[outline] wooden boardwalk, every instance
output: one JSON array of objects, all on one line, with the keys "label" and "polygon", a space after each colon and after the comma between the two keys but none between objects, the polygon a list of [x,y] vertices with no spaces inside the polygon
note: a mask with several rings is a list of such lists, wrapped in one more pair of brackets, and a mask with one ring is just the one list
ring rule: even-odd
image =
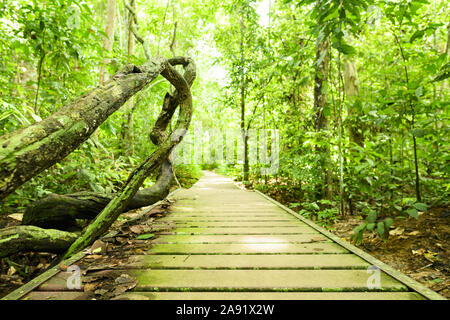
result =
[{"label": "wooden boardwalk", "polygon": [[[134,299],[220,299],[396,299],[421,299],[426,298],[404,283],[382,271],[380,275],[380,288],[368,289],[368,279],[374,273],[367,270],[375,260],[369,261],[351,251],[352,246],[341,244],[312,224],[305,222],[259,193],[238,189],[229,178],[207,172],[192,189],[178,191],[174,196],[175,202],[169,214],[156,222],[172,225],[172,229],[163,233],[153,241],[151,249],[143,254],[134,256],[133,263],[123,271],[138,279],[137,287],[124,295]],[[24,299],[49,299],[53,295],[60,299],[72,299],[79,296],[80,292],[64,289],[66,276],[62,271],[27,295]],[[428,298],[434,298],[432,291]],[[412,287],[417,288],[417,282]]]}]

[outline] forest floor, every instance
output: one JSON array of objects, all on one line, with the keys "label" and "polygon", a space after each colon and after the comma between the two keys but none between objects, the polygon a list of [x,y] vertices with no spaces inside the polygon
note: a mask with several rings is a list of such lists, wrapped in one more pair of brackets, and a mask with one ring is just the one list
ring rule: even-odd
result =
[{"label": "forest floor", "polygon": [[[110,229],[109,233],[93,244],[86,256],[77,262],[84,276],[83,281],[86,282],[83,295],[79,298],[85,299],[110,300],[133,288],[137,282],[131,277],[122,274],[116,270],[133,263],[130,259],[133,255],[142,253],[151,247],[150,239],[154,238],[156,233],[165,228],[160,222],[158,226],[153,226],[154,220],[165,215],[171,202],[166,199],[147,212],[146,207],[123,213]],[[0,259],[0,299],[37,276],[47,269],[57,256],[56,254],[32,252],[14,254],[7,258]],[[10,217],[0,217],[0,227],[11,226],[20,224],[20,213]],[[94,251],[95,248],[101,248],[100,252]],[[64,266],[60,265],[62,271]]]},{"label": "forest floor", "polygon": [[[378,259],[400,271],[449,299],[450,299],[450,218],[447,214],[448,208],[432,208],[421,214],[418,219],[396,219],[390,234],[389,239],[385,242],[374,233],[366,233],[362,244],[360,248]],[[361,224],[361,220],[351,217],[345,217],[327,227],[330,231],[349,242],[355,226]]]}]

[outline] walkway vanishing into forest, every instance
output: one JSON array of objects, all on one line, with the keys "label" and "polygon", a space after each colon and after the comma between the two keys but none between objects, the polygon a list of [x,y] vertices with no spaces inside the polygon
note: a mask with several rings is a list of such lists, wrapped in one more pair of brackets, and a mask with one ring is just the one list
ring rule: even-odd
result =
[{"label": "walkway vanishing into forest", "polygon": [[[170,223],[174,227],[152,241],[152,247],[147,253],[136,256],[135,263],[123,271],[138,279],[138,284],[132,291],[124,294],[134,298],[167,299],[339,299],[407,299],[440,298],[437,294],[331,234],[260,193],[239,189],[230,179],[207,171],[204,176],[191,189],[178,191],[173,197],[176,201],[169,214],[154,223]],[[59,295],[68,299],[77,298],[77,291],[67,291],[64,272],[60,272],[24,298],[46,299]],[[375,271],[367,271],[374,264],[382,268],[380,276],[380,287],[370,290],[367,283]]]}]

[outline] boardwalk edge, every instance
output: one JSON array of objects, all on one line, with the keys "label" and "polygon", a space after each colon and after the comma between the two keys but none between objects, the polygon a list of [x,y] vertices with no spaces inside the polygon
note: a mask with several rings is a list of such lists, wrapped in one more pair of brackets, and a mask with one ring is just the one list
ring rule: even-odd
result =
[{"label": "boardwalk edge", "polygon": [[376,266],[384,272],[426,298],[432,300],[447,300],[446,298],[434,291],[421,284],[415,280],[386,264],[365,252],[328,231],[302,216],[297,213],[296,212],[261,192],[257,190],[252,190],[256,193],[273,203],[300,220],[343,247],[371,264]]}]

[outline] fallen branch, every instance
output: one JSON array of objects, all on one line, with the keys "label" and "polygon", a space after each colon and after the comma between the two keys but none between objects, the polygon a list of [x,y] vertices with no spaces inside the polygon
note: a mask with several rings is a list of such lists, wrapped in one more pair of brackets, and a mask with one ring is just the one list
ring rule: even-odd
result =
[{"label": "fallen branch", "polygon": [[[107,194],[91,192],[82,192],[78,193],[65,195],[51,194],[27,207],[22,220],[22,225],[31,225],[46,228],[54,228],[62,230],[71,230],[78,228],[76,219],[83,219],[92,220],[99,214],[114,197],[117,194]],[[151,205],[166,197],[169,191],[173,175],[172,167],[169,161],[164,161],[161,167],[161,173],[156,183],[149,188],[139,190],[130,201],[124,210],[125,212],[131,210]]]}]

